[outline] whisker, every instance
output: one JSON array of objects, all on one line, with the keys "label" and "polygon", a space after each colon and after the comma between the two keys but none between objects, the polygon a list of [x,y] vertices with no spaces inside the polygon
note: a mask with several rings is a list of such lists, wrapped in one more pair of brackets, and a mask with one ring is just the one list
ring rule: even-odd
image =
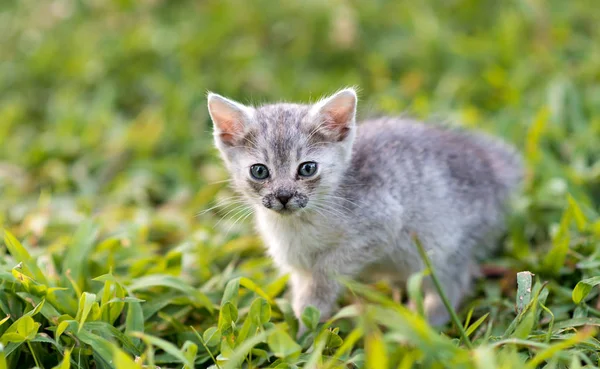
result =
[{"label": "whisker", "polygon": [[352,209],[349,208],[337,203],[324,200],[320,201],[320,205],[325,206],[333,211],[336,211],[342,214],[344,214],[353,213]]},{"label": "whisker", "polygon": [[343,210],[351,212],[353,210],[348,207],[334,200],[325,198],[320,198],[322,199],[317,199],[318,202],[323,205],[326,205],[335,209],[340,208],[337,210]]},{"label": "whisker", "polygon": [[318,208],[326,212],[331,215],[344,218],[348,216],[349,215],[337,209],[333,208],[329,206],[326,206],[327,204],[320,203],[318,200],[317,202],[313,202],[313,208]]},{"label": "whisker", "polygon": [[325,196],[328,197],[326,198],[341,200],[345,201],[359,208],[362,206],[360,205],[366,205],[366,203],[365,203],[360,200],[361,204],[355,202],[351,200],[344,197],[331,194]]},{"label": "whisker", "polygon": [[226,179],[212,182],[207,183],[207,185],[212,185],[224,183],[228,183],[233,181],[233,179],[232,178],[228,178],[230,179]]},{"label": "whisker", "polygon": [[243,198],[243,196],[239,195],[235,195],[231,196],[221,199],[217,202],[217,204],[221,204],[226,202],[229,201],[235,200]]},{"label": "whisker", "polygon": [[[204,214],[214,209],[218,208],[222,206],[228,207],[234,204],[239,203],[237,200],[243,199],[243,196],[239,195],[235,196],[234,196],[226,198],[221,200],[216,204],[209,208],[201,211],[196,214],[196,216],[199,216]],[[227,202],[231,202],[228,205]]]},{"label": "whisker", "polygon": [[[220,220],[212,227],[215,228],[225,219],[230,219],[236,216],[242,211],[246,210],[249,206],[247,204],[243,203],[230,210],[224,215],[220,218]],[[227,218],[228,215],[232,213],[232,212],[236,212],[231,217]]]},{"label": "whisker", "polygon": [[330,217],[346,219],[344,218],[347,218],[343,215],[338,214],[332,211],[328,208],[321,206],[315,206],[312,208],[324,218],[332,218]]},{"label": "whisker", "polygon": [[[253,210],[251,209],[243,209],[245,210],[249,210],[248,213],[245,214],[243,213],[231,224],[226,232],[226,236],[227,236],[233,227],[242,219],[246,219],[249,215],[253,213]],[[236,214],[237,216],[237,213]]]},{"label": "whisker", "polygon": [[313,208],[310,209],[313,210],[322,217],[324,218],[328,217],[319,210],[321,209],[317,207],[313,207]]},{"label": "whisker", "polygon": [[250,210],[247,215],[246,215],[242,218],[240,222],[243,223],[247,218],[253,214],[254,214],[254,210],[250,209]]},{"label": "whisker", "polygon": [[[320,201],[324,204],[328,205],[332,207],[339,207],[344,210],[348,212],[352,212],[355,210],[351,207],[361,208],[361,205],[351,200],[344,197],[329,193],[323,193],[319,192],[314,194],[315,200],[312,201]],[[365,205],[364,202],[362,205]]]}]

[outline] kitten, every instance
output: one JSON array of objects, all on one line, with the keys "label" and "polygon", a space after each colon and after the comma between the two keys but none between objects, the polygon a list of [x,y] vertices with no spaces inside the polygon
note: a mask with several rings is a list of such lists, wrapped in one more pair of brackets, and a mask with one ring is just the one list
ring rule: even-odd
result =
[{"label": "kitten", "polygon": [[[335,276],[378,278],[383,272],[402,284],[412,274],[424,268],[410,234],[416,234],[426,248],[451,303],[457,308],[470,289],[477,260],[494,252],[505,229],[504,221],[508,197],[519,187],[523,170],[520,157],[512,147],[498,140],[481,134],[461,132],[392,117],[369,120],[358,126],[355,121],[357,97],[353,89],[345,89],[312,105],[282,103],[257,107],[246,106],[213,93],[208,94],[208,109],[213,122],[215,142],[231,175],[234,189],[241,193],[255,210],[257,227],[274,261],[281,270],[290,274],[293,312],[299,317],[306,306],[312,305],[320,310],[323,319],[331,316],[341,287]],[[431,324],[442,325],[450,318],[431,281],[426,279],[424,285],[426,314]]]}]

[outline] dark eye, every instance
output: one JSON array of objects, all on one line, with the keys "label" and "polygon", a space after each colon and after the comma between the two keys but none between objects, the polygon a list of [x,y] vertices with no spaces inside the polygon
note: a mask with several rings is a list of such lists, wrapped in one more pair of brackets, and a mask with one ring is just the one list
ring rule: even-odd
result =
[{"label": "dark eye", "polygon": [[316,173],[317,169],[317,163],[313,162],[305,162],[301,164],[300,165],[298,169],[298,174],[303,177],[310,177],[314,175]]},{"label": "dark eye", "polygon": [[262,164],[255,164],[250,167],[250,173],[252,177],[258,180],[263,180],[269,177],[269,172],[266,166]]}]

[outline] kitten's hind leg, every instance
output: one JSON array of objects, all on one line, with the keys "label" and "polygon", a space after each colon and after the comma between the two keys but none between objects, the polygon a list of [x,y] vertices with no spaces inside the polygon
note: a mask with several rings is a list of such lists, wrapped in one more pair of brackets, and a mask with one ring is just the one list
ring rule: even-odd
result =
[{"label": "kitten's hind leg", "polygon": [[[452,270],[444,269],[436,270],[436,274],[441,284],[441,286],[453,309],[457,310],[465,297],[471,293],[472,281],[473,277],[470,266],[466,271],[458,267],[456,270]],[[449,322],[450,315],[439,294],[431,278],[427,278],[424,282],[423,291],[424,289],[424,307],[426,316],[429,323],[434,327],[441,326]]]}]

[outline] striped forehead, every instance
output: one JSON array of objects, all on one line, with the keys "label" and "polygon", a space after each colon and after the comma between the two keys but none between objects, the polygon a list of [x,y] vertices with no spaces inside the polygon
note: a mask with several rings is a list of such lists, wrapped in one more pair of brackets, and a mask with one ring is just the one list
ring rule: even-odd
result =
[{"label": "striped forehead", "polygon": [[258,131],[255,136],[257,141],[258,146],[266,157],[265,159],[272,163],[275,167],[284,168],[289,167],[291,161],[295,161],[299,159],[305,139],[308,133],[305,120],[309,108],[301,105],[287,104],[272,105],[264,106],[258,109],[255,116]]}]

